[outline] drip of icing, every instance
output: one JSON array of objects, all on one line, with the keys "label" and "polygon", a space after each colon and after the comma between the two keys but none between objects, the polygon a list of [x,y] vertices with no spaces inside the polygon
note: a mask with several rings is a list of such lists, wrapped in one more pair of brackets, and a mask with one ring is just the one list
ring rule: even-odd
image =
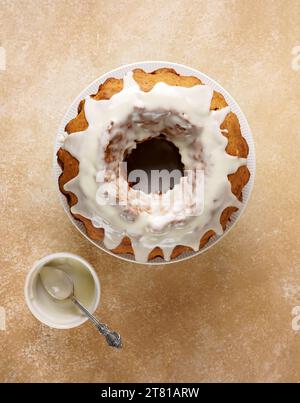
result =
[{"label": "drip of icing", "polygon": [[[220,218],[222,212],[226,207],[233,206],[239,208],[241,204],[232,192],[227,176],[246,163],[246,159],[228,155],[225,150],[228,140],[222,133],[220,126],[229,112],[229,107],[216,111],[210,111],[213,90],[205,84],[188,88],[168,85],[162,82],[157,83],[149,92],[143,92],[133,78],[133,72],[125,74],[123,89],[108,100],[97,101],[90,97],[85,98],[85,114],[89,127],[81,132],[77,132],[65,138],[63,147],[79,161],[79,174],[65,185],[65,189],[77,195],[78,203],[71,208],[72,214],[79,214],[91,220],[95,228],[104,228],[104,243],[107,248],[112,249],[119,245],[125,235],[130,238],[137,261],[146,262],[150,251],[158,246],[163,250],[165,260],[169,260],[175,245],[187,245],[197,252],[201,237],[209,230],[213,230],[216,234],[223,234]],[[202,165],[195,156],[195,151],[200,150],[205,164],[204,189],[204,200],[201,214],[191,216],[191,207],[180,204],[183,179],[171,190],[161,195],[144,193],[130,188],[128,192],[128,206],[106,204],[100,203],[99,192],[106,193],[111,197],[115,190],[115,185],[111,180],[101,184],[97,180],[109,167],[115,169],[116,162],[123,160],[125,150],[129,152],[136,147],[136,142],[159,135],[164,130],[167,138],[178,147],[185,169],[194,169]],[[121,133],[123,140],[117,151],[118,160],[110,164],[106,161],[105,152],[111,141]],[[177,201],[170,209],[164,207],[171,196]],[[128,189],[126,180],[121,178],[121,187]],[[177,134],[182,131],[182,135]]]}]

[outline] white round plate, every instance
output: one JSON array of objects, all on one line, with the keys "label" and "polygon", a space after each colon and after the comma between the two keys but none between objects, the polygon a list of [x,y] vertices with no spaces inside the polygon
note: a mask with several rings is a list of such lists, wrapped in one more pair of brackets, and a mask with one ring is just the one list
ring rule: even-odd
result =
[{"label": "white round plate", "polygon": [[70,212],[66,197],[60,191],[58,185],[58,179],[62,171],[57,161],[56,154],[62,143],[64,136],[66,123],[77,116],[77,109],[81,100],[88,96],[97,92],[99,85],[103,83],[108,77],[123,78],[126,73],[136,68],[141,68],[147,72],[151,72],[157,69],[165,67],[174,69],[182,75],[191,75],[199,78],[202,82],[206,84],[223,95],[231,109],[237,116],[240,124],[242,134],[249,146],[249,154],[247,160],[247,166],[250,172],[250,179],[243,191],[243,206],[231,216],[231,221],[227,223],[226,229],[222,235],[212,237],[206,245],[197,252],[192,251],[184,253],[176,258],[168,262],[159,257],[148,262],[149,265],[156,265],[176,262],[184,260],[200,254],[206,251],[214,245],[231,230],[241,216],[248,202],[253,186],[255,174],[255,150],[252,135],[247,121],[245,116],[237,103],[229,93],[218,83],[206,75],[194,69],[184,65],[169,62],[157,61],[145,61],[122,66],[105,74],[98,78],[82,91],[71,104],[64,117],[59,127],[54,148],[54,168],[55,180],[60,199],[68,216],[77,229],[91,242],[97,247],[114,256],[120,259],[132,262],[141,263],[135,261],[134,256],[129,254],[116,254],[106,248],[102,241],[96,241],[90,238],[87,234],[83,223],[75,219]]}]

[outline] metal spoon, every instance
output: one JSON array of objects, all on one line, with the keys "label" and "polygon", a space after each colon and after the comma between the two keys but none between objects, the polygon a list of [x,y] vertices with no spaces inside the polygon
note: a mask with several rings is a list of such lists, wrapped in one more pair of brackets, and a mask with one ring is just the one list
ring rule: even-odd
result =
[{"label": "metal spoon", "polygon": [[49,294],[53,298],[57,300],[63,300],[70,299],[90,320],[96,327],[102,335],[104,335],[109,346],[120,348],[122,347],[122,343],[120,335],[116,332],[110,330],[107,325],[100,322],[77,300],[74,294],[74,284],[71,278],[62,270],[58,269],[48,266],[44,266],[40,273],[41,281],[45,289]]}]

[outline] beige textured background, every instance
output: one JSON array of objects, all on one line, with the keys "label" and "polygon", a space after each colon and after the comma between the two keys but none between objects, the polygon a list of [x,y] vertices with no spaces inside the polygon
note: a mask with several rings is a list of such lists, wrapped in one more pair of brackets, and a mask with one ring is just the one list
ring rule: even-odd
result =
[{"label": "beige textured background", "polygon": [[[0,71],[0,134],[1,138],[0,179],[0,305],[6,310],[6,331],[0,330],[0,381],[300,381],[300,333],[292,330],[292,308],[300,302],[299,150],[300,140],[299,118],[300,70],[292,69],[292,48],[300,44],[300,1],[241,0],[237,1],[142,0],[70,1],[0,1],[0,46],[6,49],[6,71]],[[122,64],[146,59],[174,61],[192,66],[215,78],[235,97],[247,116],[255,138],[258,164],[255,187],[248,209],[234,230],[220,243],[203,255],[186,262],[164,267],[138,266],[120,261],[91,246],[69,222],[58,200],[52,177],[52,147],[58,125],[69,104],[84,87],[101,74]],[[122,351],[109,350],[88,323],[70,331],[51,330],[37,322],[24,304],[23,293],[24,279],[33,262],[49,252],[68,251],[81,255],[92,263],[101,278],[103,294],[97,314],[121,332],[126,345]]]}]

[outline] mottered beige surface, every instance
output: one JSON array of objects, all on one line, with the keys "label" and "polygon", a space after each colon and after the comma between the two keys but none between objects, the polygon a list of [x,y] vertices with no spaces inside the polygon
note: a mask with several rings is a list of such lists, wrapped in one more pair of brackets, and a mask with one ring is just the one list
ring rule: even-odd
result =
[{"label": "mottered beige surface", "polygon": [[[0,1],[0,131],[1,147],[0,170],[0,382],[49,381],[129,382],[156,381],[300,381],[300,329],[294,307],[300,304],[300,260],[299,167],[300,125],[299,109],[300,95],[300,1],[192,1],[188,0],[140,1]],[[204,72],[222,84],[239,103],[248,118],[256,144],[257,174],[253,193],[248,208],[235,228],[219,243],[204,254],[184,262],[153,267],[121,261],[97,249],[81,236],[66,216],[56,193],[52,170],[52,149],[58,125],[71,101],[85,86],[102,74],[120,65],[143,60],[166,60],[186,64]],[[95,267],[102,285],[102,298],[96,314],[122,334],[125,347],[120,351],[109,349],[89,324],[70,330],[54,330],[42,325],[31,314],[24,303],[23,290],[25,277],[34,262],[47,253],[67,251],[81,255]]]}]

